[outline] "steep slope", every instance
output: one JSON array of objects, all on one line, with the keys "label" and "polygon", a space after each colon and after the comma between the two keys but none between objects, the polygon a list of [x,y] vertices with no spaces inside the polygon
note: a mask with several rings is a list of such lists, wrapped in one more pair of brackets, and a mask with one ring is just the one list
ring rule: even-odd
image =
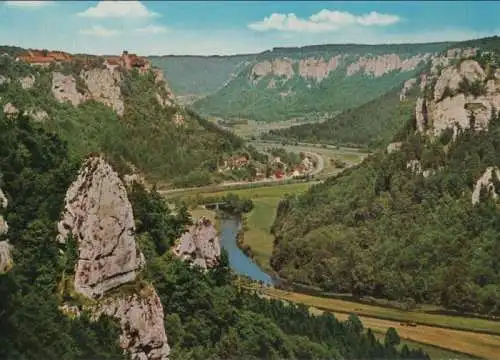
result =
[{"label": "steep slope", "polygon": [[387,152],[378,152],[357,167],[314,187],[306,194],[296,198],[290,197],[281,203],[273,229],[277,238],[271,264],[281,275],[291,280],[320,286],[328,290],[395,299],[438,304],[463,311],[490,313],[500,313],[500,271],[496,259],[500,246],[500,212],[493,195],[499,188],[495,169],[500,165],[500,144],[498,140],[500,121],[498,102],[500,98],[500,81],[498,77],[498,55],[490,51],[472,59],[461,59],[443,69],[432,65],[426,77],[426,84],[416,106],[415,114],[399,137],[401,141],[390,145]]},{"label": "steep slope", "polygon": [[163,74],[154,69],[127,70],[107,64],[102,58],[76,58],[62,64],[53,64],[49,67],[30,66],[22,61],[15,61],[11,56],[1,56],[0,61],[0,107],[7,113],[14,115],[19,112],[25,113],[43,124],[45,128],[58,134],[69,143],[70,149],[75,156],[81,156],[94,151],[102,151],[110,155],[117,162],[132,164],[146,174],[149,181],[168,179],[173,183],[197,185],[211,182],[219,160],[232,155],[243,148],[243,142],[238,138],[212,125],[195,114],[176,104],[168,86],[163,79]]},{"label": "steep slope", "polygon": [[153,56],[149,58],[154,66],[163,70],[178,100],[184,102],[191,102],[197,98],[205,96],[214,92],[221,88],[235,76],[257,56],[255,55],[237,55],[235,56]]},{"label": "steep slope", "polygon": [[[222,251],[216,265],[203,272],[197,267],[188,266],[167,251],[185,231],[190,219],[185,208],[179,208],[174,215],[160,195],[134,183],[125,188],[121,178],[103,157],[93,154],[80,166],[80,161],[71,160],[66,144],[56,135],[49,133],[39,124],[22,115],[8,119],[0,112],[0,187],[8,201],[2,213],[9,225],[9,234],[13,247],[14,267],[5,274],[0,274],[0,358],[11,360],[59,359],[78,360],[99,359],[124,360],[165,359],[170,344],[170,359],[212,360],[241,358],[250,359],[430,359],[423,352],[402,347],[399,351],[390,340],[381,344],[354,314],[346,322],[339,322],[331,313],[313,317],[306,308],[267,299],[233,285],[226,254]],[[115,283],[120,265],[128,276]]]},{"label": "steep slope", "polygon": [[330,115],[337,112],[358,106],[386,93],[394,87],[413,77],[428,60],[450,46],[450,43],[377,45],[332,45],[310,46],[299,48],[278,48],[259,54],[256,59],[225,86],[215,93],[193,103],[194,108],[205,114],[227,118],[243,118],[264,121],[275,121],[294,118],[306,118],[312,114]]},{"label": "steep slope", "polygon": [[[134,235],[135,225],[132,206],[128,199],[126,188],[119,176],[102,157],[92,156],[85,161],[76,179],[70,186],[65,197],[65,207],[58,225],[58,240],[67,247],[76,247],[77,258],[73,267],[66,271],[62,280],[64,301],[77,304],[71,308],[74,316],[78,316],[81,309],[91,311],[96,318],[104,314],[119,320],[122,330],[120,338],[120,346],[130,354],[132,359],[168,360],[170,350],[165,333],[163,309],[155,289],[149,284],[140,281],[139,274],[145,264],[144,256],[137,246]],[[89,306],[78,300],[79,296],[94,300]],[[128,284],[135,285],[132,289],[123,289]],[[74,281],[70,282],[73,275]]]},{"label": "steep slope", "polygon": [[[417,87],[413,86],[402,95],[400,86],[373,100],[356,108],[346,110],[340,114],[321,123],[293,126],[287,129],[273,130],[261,136],[265,139],[283,141],[296,141],[313,143],[336,144],[358,147],[370,147],[374,148],[387,143],[414,112],[416,97]],[[404,83],[410,84],[417,79],[413,78]]]}]

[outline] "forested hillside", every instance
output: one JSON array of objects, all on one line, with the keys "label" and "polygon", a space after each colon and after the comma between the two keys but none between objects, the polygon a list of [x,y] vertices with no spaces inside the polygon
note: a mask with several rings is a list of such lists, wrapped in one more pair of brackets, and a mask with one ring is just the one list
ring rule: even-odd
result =
[{"label": "forested hillside", "polygon": [[234,76],[235,76],[254,59],[256,55],[238,55],[234,56],[153,56],[149,58],[154,66],[163,69],[171,87],[177,97],[185,97],[191,95],[195,98],[213,93],[220,88]]},{"label": "forested hillside", "polygon": [[[176,259],[160,244],[170,246],[191,220],[183,208],[173,215],[158,193],[149,193],[141,186],[137,184],[128,191],[137,224],[136,237],[147,262],[146,275],[135,285],[154,284],[166,315],[164,323],[172,350],[170,359],[231,359],[235,358],[258,359],[428,359],[426,355],[418,351],[411,351],[404,345],[401,350],[396,350],[399,338],[393,329],[389,330],[383,343],[378,342],[370,330],[366,331],[357,317],[353,315],[347,322],[339,322],[331,315],[312,316],[306,308],[263,299],[232,284],[232,278],[225,254],[217,267],[206,273]],[[0,358],[8,360],[55,359],[126,359],[118,345],[119,327],[113,320],[101,317],[99,321],[93,321],[84,306],[78,316],[66,316],[59,307],[63,301],[70,300],[64,292],[62,282],[64,275],[74,270],[75,255],[70,240],[63,244],[56,241],[56,223],[61,213],[66,190],[75,177],[81,160],[71,157],[67,143],[23,115],[8,119],[0,112],[0,186],[9,201],[2,213],[9,225],[8,235],[13,253],[13,265],[9,272],[0,275]]]},{"label": "forested hillside", "polygon": [[216,92],[194,103],[192,107],[204,114],[226,118],[241,118],[262,121],[276,121],[295,118],[307,118],[312,114],[330,116],[334,113],[359,106],[385,94],[396,86],[415,76],[427,61],[451,45],[451,43],[431,43],[425,44],[380,45],[332,45],[310,46],[299,48],[278,48],[257,55],[256,59],[225,86]]},{"label": "forested hillside", "polygon": [[230,156],[243,148],[243,140],[214,126],[197,115],[172,103],[162,81],[158,79],[153,70],[140,74],[137,70],[109,72],[96,58],[96,64],[86,70],[81,62],[73,61],[62,68],[35,68],[21,61],[17,62],[9,56],[1,56],[0,61],[0,104],[4,111],[27,113],[42,123],[45,128],[60,135],[68,143],[72,155],[79,156],[95,151],[104,151],[121,163],[130,163],[144,173],[152,181],[168,179],[181,185],[201,185],[214,181],[213,174],[220,159]]},{"label": "forested hillside", "polygon": [[308,193],[297,197],[290,196],[281,203],[273,229],[276,239],[272,265],[282,276],[290,280],[319,286],[328,291],[352,293],[357,296],[367,295],[403,301],[438,304],[461,311],[500,314],[500,269],[497,258],[500,248],[500,212],[496,199],[499,190],[500,134],[498,57],[491,51],[498,40],[489,40],[489,52],[468,60],[462,59],[444,68],[434,67],[427,75],[426,87],[418,100],[415,113],[395,139],[400,141],[368,158],[360,165],[313,187]]},{"label": "forested hillside", "polygon": [[391,91],[367,103],[355,108],[347,110],[336,116],[321,123],[305,124],[291,127],[286,129],[272,130],[268,133],[263,133],[262,138],[276,141],[293,140],[303,142],[376,148],[387,143],[411,116],[414,111],[417,87],[412,88],[403,101],[400,100],[401,87],[399,86]]},{"label": "forested hillside", "polygon": [[[422,79],[418,76],[402,84],[397,84],[394,89],[360,106],[346,110],[322,123],[300,125],[281,130],[273,130],[263,136],[267,139],[280,140],[284,139],[314,143],[341,144],[362,147],[377,147],[387,144],[411,115],[418,90],[418,86],[422,85]],[[498,41],[497,36],[453,44],[453,48],[462,49],[480,49],[484,51],[498,52]],[[435,57],[421,70],[428,71],[433,67],[441,67],[451,62],[456,62],[459,55],[453,49]],[[404,93],[404,101],[400,101],[400,95]]]}]

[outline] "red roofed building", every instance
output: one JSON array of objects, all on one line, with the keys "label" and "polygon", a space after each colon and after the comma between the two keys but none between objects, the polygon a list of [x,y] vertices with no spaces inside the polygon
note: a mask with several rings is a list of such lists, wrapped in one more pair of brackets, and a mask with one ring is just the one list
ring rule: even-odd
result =
[{"label": "red roofed building", "polygon": [[71,60],[71,55],[60,51],[54,51],[52,52],[44,50],[28,50],[26,54],[19,57],[16,60],[24,61],[32,65],[47,66],[55,62],[62,62]]}]

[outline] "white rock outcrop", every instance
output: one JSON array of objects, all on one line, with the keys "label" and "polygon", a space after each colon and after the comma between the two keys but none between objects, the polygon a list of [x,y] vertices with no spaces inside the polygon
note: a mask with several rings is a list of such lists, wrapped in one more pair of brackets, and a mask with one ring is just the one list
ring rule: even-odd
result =
[{"label": "white rock outcrop", "polygon": [[495,187],[493,183],[493,176],[495,176],[497,181],[500,181],[500,170],[496,167],[488,167],[480,178],[479,178],[474,187],[471,200],[473,205],[479,203],[480,199],[481,189],[485,188],[488,194],[495,199],[497,198],[497,195]]},{"label": "white rock outcrop", "polygon": [[330,58],[330,60],[326,61],[322,58],[315,58],[313,57],[299,60],[298,65],[298,72],[300,76],[306,79],[312,79],[320,82],[328,76],[330,72],[334,71],[338,68],[341,63],[342,59],[342,55],[338,55],[337,56]]},{"label": "white rock outcrop", "polygon": [[[13,261],[11,253],[12,246],[9,244],[8,240],[3,240],[5,241],[0,241],[0,274],[8,271],[12,268]],[[0,215],[0,236],[5,235],[8,231],[8,226],[2,215]],[[6,208],[8,205],[8,199],[0,188],[0,208]]]},{"label": "white rock outcrop", "polygon": [[[89,308],[95,320],[104,314],[117,319],[121,325],[120,346],[130,354],[132,360],[167,360],[170,352],[164,327],[164,318],[162,305],[154,287],[138,282],[131,288],[122,290],[118,289],[111,293],[109,291],[127,283],[139,281],[136,276],[145,263],[143,255],[136,246],[134,235],[134,218],[131,204],[128,199],[125,187],[118,175],[101,156],[92,156],[85,161],[76,180],[72,183],[66,194],[64,211],[58,225],[59,241],[64,241],[71,234],[77,242],[78,257],[75,269],[74,287],[77,292],[95,300]],[[65,304],[59,308],[69,316],[79,316],[80,310]]]},{"label": "white rock outcrop", "polygon": [[273,75],[271,76],[284,77],[290,79],[293,77],[294,73],[292,60],[285,58],[275,59],[271,61],[266,60],[258,63],[253,66],[251,70],[251,77],[254,82],[258,82],[262,77]]},{"label": "white rock outcrop", "polygon": [[31,75],[19,79],[22,88],[26,90],[30,89],[34,86],[35,82],[35,77],[32,75]]},{"label": "white rock outcrop", "polygon": [[3,75],[0,75],[0,85],[6,84],[10,83],[10,78],[7,77]]},{"label": "white rock outcrop", "polygon": [[422,166],[419,160],[413,159],[415,160],[412,160],[408,161],[406,166],[412,173],[417,174],[422,174],[423,170],[422,171]]},{"label": "white rock outcrop", "polygon": [[401,149],[403,143],[401,142],[391,142],[387,147],[387,153],[392,153]]},{"label": "white rock outcrop", "polygon": [[121,97],[120,83],[122,79],[121,72],[117,71],[111,71],[107,69],[94,69],[83,71],[79,76],[84,80],[92,99],[102,103],[107,106],[112,108],[118,115],[122,116],[124,112],[124,103]]},{"label": "white rock outcrop", "polygon": [[8,199],[2,190],[1,188],[0,190],[0,207],[2,208],[6,208],[8,205]]},{"label": "white rock outcrop", "polygon": [[217,231],[214,226],[209,220],[202,217],[197,224],[192,225],[181,237],[177,242],[173,249],[173,253],[185,261],[190,261],[194,265],[196,265],[204,269],[208,269],[217,265],[220,257],[221,252],[219,239]]},{"label": "white rock outcrop", "polygon": [[170,350],[164,328],[164,315],[160,299],[153,287],[148,286],[136,294],[126,295],[119,298],[113,298],[105,299],[94,313],[97,318],[101,313],[119,320],[122,331],[120,338],[120,346],[131,354],[131,360],[168,360]]},{"label": "white rock outcrop", "polygon": [[412,78],[404,82],[403,87],[400,92],[399,97],[400,97],[400,101],[402,101],[406,100],[406,97],[408,93],[413,87],[417,83],[417,79],[416,78]]},{"label": "white rock outcrop", "polygon": [[75,107],[89,98],[87,96],[77,91],[76,82],[75,78],[71,75],[65,75],[59,72],[52,72],[52,92],[58,102],[64,102],[69,101]]},{"label": "white rock outcrop", "polygon": [[5,115],[9,118],[12,118],[16,116],[19,112],[19,111],[13,104],[9,102],[10,103],[5,104],[3,108],[3,111]]},{"label": "white rock outcrop", "polygon": [[34,120],[36,122],[43,122],[49,118],[49,116],[47,112],[43,110],[37,109],[39,110],[31,109],[33,110],[23,112],[23,115],[28,116]]},{"label": "white rock outcrop", "polygon": [[83,166],[77,178],[71,185],[66,194],[65,205],[61,220],[58,224],[58,238],[62,243],[71,234],[78,243],[79,255],[75,271],[75,290],[80,293],[90,298],[97,298],[102,296],[109,290],[128,282],[134,281],[143,263],[142,255],[136,246],[134,235],[135,224],[131,205],[128,199],[125,187],[118,175],[102,157],[89,157]]},{"label": "white rock outcrop", "polygon": [[7,240],[3,241],[0,241],[0,274],[3,273],[7,272],[12,268],[13,262],[11,251],[12,247]]},{"label": "white rock outcrop", "polygon": [[428,60],[431,55],[430,53],[420,54],[402,60],[399,55],[392,53],[394,54],[387,54],[371,57],[361,56],[347,67],[347,76],[351,76],[363,70],[364,74],[376,77],[380,77],[393,71],[410,71],[415,69],[420,63]]},{"label": "white rock outcrop", "polygon": [[[445,129],[453,129],[454,138],[458,133],[458,129],[467,129],[472,127],[477,131],[487,129],[491,116],[500,110],[500,85],[493,80],[487,80],[487,75],[478,62],[471,60],[464,60],[458,66],[450,66],[442,71],[437,80],[432,92],[432,99],[418,98],[416,105],[416,120],[417,130],[422,133],[433,136],[439,136]],[[461,83],[466,83],[476,88],[475,93],[468,89],[468,93],[463,93],[467,89],[461,88]]]}]

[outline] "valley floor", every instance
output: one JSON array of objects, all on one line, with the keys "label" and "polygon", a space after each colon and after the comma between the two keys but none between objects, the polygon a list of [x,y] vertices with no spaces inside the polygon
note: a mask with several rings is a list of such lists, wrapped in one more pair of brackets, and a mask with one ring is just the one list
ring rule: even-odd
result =
[{"label": "valley floor", "polygon": [[[311,311],[318,314],[324,311],[332,312],[340,319],[345,320],[350,313],[357,313],[365,326],[381,334],[386,332],[388,328],[394,327],[402,338],[414,347],[423,344],[433,359],[467,359],[476,358],[497,359],[500,352],[500,322],[476,318],[432,314],[421,311],[406,311],[379,306],[362,304],[350,301],[309,295],[265,287],[257,288],[264,296],[307,305],[311,307]],[[305,192],[312,183],[296,183],[261,187],[233,188],[214,187],[210,190],[197,189],[165,194],[168,198],[172,197],[186,199],[192,196],[222,196],[232,192],[242,198],[251,198],[255,207],[244,219],[245,230],[243,244],[249,246],[254,259],[267,273],[273,273],[269,263],[273,248],[273,237],[270,232],[278,204],[281,198],[289,193],[298,194]],[[215,219],[215,214],[208,210],[198,208],[191,211],[196,218],[203,215]],[[417,323],[416,327],[404,325],[407,320]]]}]

